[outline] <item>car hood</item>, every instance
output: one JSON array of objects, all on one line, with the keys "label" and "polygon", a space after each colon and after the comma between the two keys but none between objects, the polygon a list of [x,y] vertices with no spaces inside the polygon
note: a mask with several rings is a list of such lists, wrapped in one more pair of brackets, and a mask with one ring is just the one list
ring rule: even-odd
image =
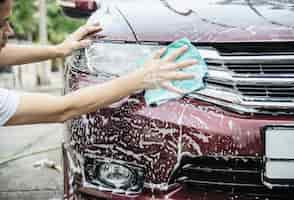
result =
[{"label": "car hood", "polygon": [[[102,7],[110,7],[115,15],[120,15],[115,21],[115,25],[108,25],[104,27],[109,40],[126,40],[170,42],[182,37],[186,37],[194,42],[252,42],[275,41],[294,41],[294,0],[285,1],[281,0],[208,0],[204,1],[186,0],[182,1],[170,0],[139,0],[113,1],[102,2]],[[103,20],[103,13],[102,9],[98,9],[92,18],[97,18],[94,20]]]}]

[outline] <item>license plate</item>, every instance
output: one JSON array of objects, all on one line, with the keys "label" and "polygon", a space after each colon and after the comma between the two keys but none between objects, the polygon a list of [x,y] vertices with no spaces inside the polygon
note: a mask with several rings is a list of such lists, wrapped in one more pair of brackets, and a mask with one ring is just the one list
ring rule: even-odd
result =
[{"label": "license plate", "polygon": [[271,187],[280,186],[294,186],[294,126],[282,126],[280,127],[269,127],[265,129],[264,135],[265,141],[264,139],[265,145],[265,162],[264,167],[263,180],[265,184]]}]

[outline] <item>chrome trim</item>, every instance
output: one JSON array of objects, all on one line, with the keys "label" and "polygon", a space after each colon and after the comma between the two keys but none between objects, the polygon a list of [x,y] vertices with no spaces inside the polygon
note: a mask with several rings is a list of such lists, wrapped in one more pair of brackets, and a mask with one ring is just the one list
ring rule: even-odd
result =
[{"label": "chrome trim", "polygon": [[[203,58],[204,58],[209,62],[217,63],[221,64],[224,63],[237,64],[245,62],[246,63],[257,63],[255,62],[262,63],[271,63],[271,61],[277,61],[280,63],[287,63],[287,61],[294,61],[294,55],[270,55],[262,56],[264,55],[252,56],[253,55],[247,56],[221,56],[215,49],[211,48],[203,48],[199,47],[199,52]],[[293,51],[294,53],[294,48]]]},{"label": "chrome trim", "polygon": [[[294,110],[294,98],[292,99],[286,99],[288,100],[283,102],[279,101],[280,102],[274,101],[270,101],[269,99],[261,98],[251,98],[245,97],[242,95],[231,92],[230,92],[223,90],[217,90],[216,88],[212,88],[208,86],[207,87],[207,88],[200,91],[192,94],[191,96],[198,94],[204,96],[215,98],[215,99],[224,101],[228,103],[232,103],[241,106],[246,106],[252,108],[269,108],[267,109],[276,108],[280,108],[284,109],[293,108]],[[210,94],[209,96],[207,95]]]},{"label": "chrome trim", "polygon": [[[294,55],[269,55],[231,56],[222,56],[214,48],[204,48],[200,47],[199,51],[202,56],[207,62],[209,71],[206,78],[207,86],[205,89],[195,92],[189,96],[229,108],[242,113],[269,113],[273,114],[280,113],[289,113],[294,114],[294,98],[279,96],[279,94],[286,94],[285,92],[294,90]],[[277,65],[277,68],[273,67],[278,73],[264,73],[261,71],[252,72],[249,67],[246,73],[246,65],[254,64],[259,65],[266,64]],[[229,68],[228,64],[237,64],[244,65],[244,69],[245,73],[239,73]],[[286,64],[293,65],[293,73],[288,72],[292,70],[283,70],[282,66],[281,68],[282,74],[277,69],[279,68],[278,64]],[[268,71],[272,70],[269,66]],[[243,69],[241,65],[239,69]],[[285,86],[289,86],[289,88],[285,88]]]},{"label": "chrome trim", "polygon": [[267,97],[263,97],[257,96],[253,97],[246,95],[242,94],[241,92],[237,92],[234,90],[227,88],[223,88],[219,86],[211,86],[211,84],[208,84],[206,88],[200,91],[196,92],[197,93],[203,95],[211,94],[210,96],[218,99],[222,99],[223,101],[227,101],[233,103],[240,104],[248,104],[249,106],[249,103],[245,103],[250,101],[250,106],[252,102],[267,104],[265,102],[271,103],[275,103],[276,104],[277,102],[282,103],[290,102],[290,103],[294,102],[294,98],[283,98],[283,102],[280,98]]},{"label": "chrome trim", "polygon": [[216,99],[221,100],[232,103],[240,105],[242,102],[242,97],[239,95],[235,93],[226,91],[227,90],[220,89],[214,88],[216,87],[210,87],[209,84],[206,88],[197,92],[194,92],[201,95],[206,96],[212,97]]},{"label": "chrome trim", "polygon": [[[203,95],[196,93],[194,93],[187,96],[203,101],[211,103],[217,105],[222,106],[222,107],[240,114],[247,114],[251,113],[275,115],[294,115],[294,111],[293,110],[289,110],[290,106],[288,105],[282,106],[284,105],[283,103],[279,104],[275,103],[275,107],[269,106],[271,107],[266,107],[268,106],[263,103],[257,104],[259,103],[254,104],[254,106],[242,105],[243,101],[242,100],[240,104],[229,103],[231,102],[220,100],[222,99],[216,99],[216,98]],[[294,108],[294,102],[291,106],[291,108]]]},{"label": "chrome trim", "polygon": [[[208,80],[212,80],[216,81],[223,82],[234,85],[235,84],[251,85],[255,84],[260,85],[267,85],[284,84],[294,84],[294,78],[289,78],[284,76],[274,77],[263,76],[263,75],[259,77],[255,76],[256,77],[249,76],[251,75],[240,77],[241,76],[236,77],[230,72],[223,71],[209,70],[207,78]],[[294,73],[292,76],[294,77]]]}]

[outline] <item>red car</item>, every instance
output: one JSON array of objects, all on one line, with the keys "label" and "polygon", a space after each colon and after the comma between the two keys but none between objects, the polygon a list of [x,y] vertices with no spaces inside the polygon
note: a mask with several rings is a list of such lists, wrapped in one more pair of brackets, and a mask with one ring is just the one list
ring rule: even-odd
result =
[{"label": "red car", "polygon": [[[112,105],[67,122],[66,142],[63,149],[64,167],[64,199],[115,199],[202,200],[293,199],[294,195],[294,102],[294,0],[209,0],[205,1],[147,0],[110,0],[108,1],[96,1],[96,5],[85,12],[92,13],[88,23],[101,22],[106,38],[98,39],[88,48],[77,51],[66,60],[65,93],[90,85],[105,82],[129,72],[138,67],[138,60],[157,49],[183,37],[188,38],[198,49],[208,66],[209,71],[205,80],[206,88],[186,96],[181,99],[170,101],[159,106],[147,106],[144,100],[144,92],[139,92],[127,97]],[[85,11],[80,6],[93,1],[69,1],[71,13]],[[64,6],[64,10],[67,15],[68,8]]]}]

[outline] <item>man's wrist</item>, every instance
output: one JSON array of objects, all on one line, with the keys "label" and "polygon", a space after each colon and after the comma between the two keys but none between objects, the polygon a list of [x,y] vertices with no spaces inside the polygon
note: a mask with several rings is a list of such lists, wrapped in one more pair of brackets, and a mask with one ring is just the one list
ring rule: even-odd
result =
[{"label": "man's wrist", "polygon": [[133,72],[132,72],[128,75],[129,77],[132,81],[132,85],[133,85],[135,90],[140,90],[145,89],[146,84],[145,86],[144,78],[146,73],[144,69],[139,69],[137,70]]},{"label": "man's wrist", "polygon": [[58,57],[63,57],[67,56],[67,54],[62,46],[59,44],[60,45],[56,45],[52,46],[54,52],[57,58]]}]

